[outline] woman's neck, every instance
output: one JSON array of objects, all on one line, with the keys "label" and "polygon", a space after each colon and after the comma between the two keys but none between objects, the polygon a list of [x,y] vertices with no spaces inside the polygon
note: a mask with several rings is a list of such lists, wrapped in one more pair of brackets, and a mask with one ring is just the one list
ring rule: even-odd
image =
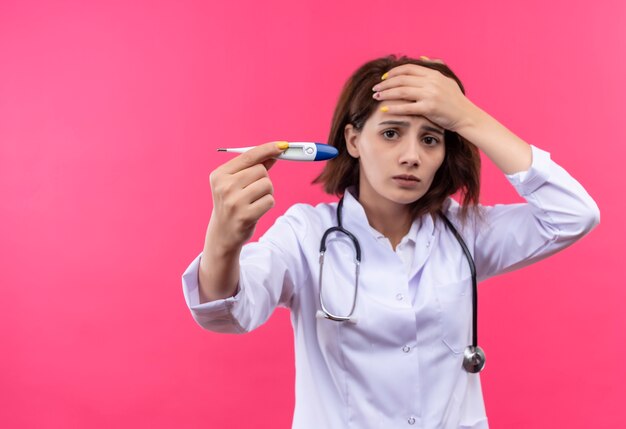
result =
[{"label": "woman's neck", "polygon": [[370,226],[388,238],[394,250],[403,238],[407,234],[411,227],[413,219],[412,220],[409,206],[395,203],[391,201],[373,201],[366,195],[359,195],[359,201],[365,212]]}]

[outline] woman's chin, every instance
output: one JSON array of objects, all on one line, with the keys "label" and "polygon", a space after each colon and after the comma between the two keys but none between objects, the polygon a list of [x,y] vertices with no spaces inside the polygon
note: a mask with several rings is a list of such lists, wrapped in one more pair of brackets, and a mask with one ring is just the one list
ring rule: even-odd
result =
[{"label": "woman's chin", "polygon": [[389,197],[390,200],[398,204],[409,205],[414,203],[420,199],[423,195],[423,193],[414,191],[406,190],[399,192],[397,190],[394,192]]}]

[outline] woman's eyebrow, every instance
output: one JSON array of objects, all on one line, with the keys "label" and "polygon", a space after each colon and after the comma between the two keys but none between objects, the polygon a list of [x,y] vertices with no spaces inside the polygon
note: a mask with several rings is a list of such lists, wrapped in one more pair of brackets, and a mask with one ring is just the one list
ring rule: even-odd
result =
[{"label": "woman's eyebrow", "polygon": [[[388,120],[380,123],[377,125],[393,125],[403,127],[410,127],[411,124],[409,122],[403,121]],[[421,128],[425,130],[437,133],[443,136],[444,134],[444,130],[431,126],[427,124],[423,124]]]}]

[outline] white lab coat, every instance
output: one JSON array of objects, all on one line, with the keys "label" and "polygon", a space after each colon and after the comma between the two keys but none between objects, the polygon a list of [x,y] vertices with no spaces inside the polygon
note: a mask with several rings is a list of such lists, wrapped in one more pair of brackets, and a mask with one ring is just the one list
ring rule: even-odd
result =
[{"label": "white lab coat", "polygon": [[[363,252],[355,323],[340,323],[316,316],[319,309],[319,246],[324,230],[337,224],[336,203],[316,205],[296,204],[280,217],[258,242],[246,244],[241,253],[239,290],[234,297],[199,305],[197,277],[200,255],[193,261],[183,275],[184,296],[194,318],[202,327],[216,332],[243,333],[256,328],[267,320],[277,305],[289,308],[295,336],[296,375],[296,403],[292,428],[465,428],[482,429],[488,427],[479,375],[466,373],[462,368],[463,349],[471,342],[472,292],[469,266],[460,245],[442,221],[426,216],[416,220],[408,236],[415,244],[414,258],[408,275],[403,261],[389,244],[377,239],[359,202],[350,192],[346,192],[343,210],[343,225],[358,238]],[[581,185],[551,159],[548,153],[532,146],[533,161],[530,170],[507,177],[527,203],[483,207],[484,223],[473,217],[463,226],[459,220],[457,203],[450,198],[445,205],[446,216],[457,226],[474,258],[479,281],[498,274],[525,266],[548,256],[575,242],[599,223],[599,208]],[[345,237],[332,235],[324,266],[324,302],[331,312],[346,313],[350,308],[354,284],[353,247]]]}]

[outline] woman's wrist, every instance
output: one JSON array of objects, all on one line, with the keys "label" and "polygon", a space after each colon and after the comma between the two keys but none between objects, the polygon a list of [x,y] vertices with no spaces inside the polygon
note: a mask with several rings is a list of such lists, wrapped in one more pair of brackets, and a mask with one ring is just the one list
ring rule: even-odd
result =
[{"label": "woman's wrist", "polygon": [[205,238],[204,251],[205,254],[209,254],[214,258],[222,260],[231,260],[238,257],[244,244],[238,244],[228,239],[228,233],[223,232],[221,233],[210,226]]},{"label": "woman's wrist", "polygon": [[471,106],[467,110],[464,120],[455,132],[480,149],[501,170],[506,174],[511,174],[528,170],[532,162],[532,152],[529,145],[486,112],[470,102]]},{"label": "woman's wrist", "polygon": [[465,100],[467,104],[466,109],[465,107],[463,117],[459,122],[455,129],[451,130],[469,140],[469,137],[476,134],[477,130],[481,128],[487,119],[485,116],[490,117],[486,112],[481,109],[467,98]]}]

